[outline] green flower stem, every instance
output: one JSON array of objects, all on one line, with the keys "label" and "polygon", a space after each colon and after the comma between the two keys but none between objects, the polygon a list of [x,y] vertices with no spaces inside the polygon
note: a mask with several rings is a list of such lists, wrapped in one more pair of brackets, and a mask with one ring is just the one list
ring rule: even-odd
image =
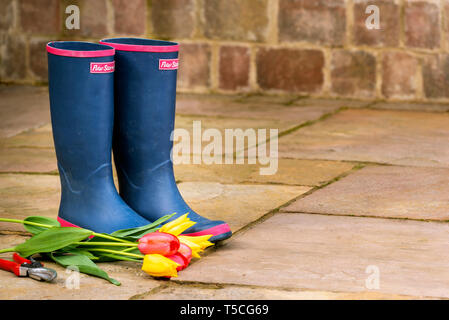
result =
[{"label": "green flower stem", "polygon": [[140,259],[143,259],[144,257],[144,255],[135,254],[121,251],[106,249],[97,249],[94,248],[89,250],[89,251],[93,251],[110,253],[120,255],[128,256]]},{"label": "green flower stem", "polygon": [[1,248],[0,253],[12,252],[15,251],[15,247],[13,247],[11,248],[2,249]]},{"label": "green flower stem", "polygon": [[74,244],[85,246],[96,246],[94,245],[103,246],[126,246],[131,247],[131,249],[138,247],[138,243],[126,243],[118,242],[120,243],[114,242],[93,242],[89,241],[87,242],[74,242]]},{"label": "green flower stem", "polygon": [[19,223],[31,225],[41,227],[50,228],[54,227],[54,226],[37,223],[29,221],[14,219],[0,218],[0,222],[6,222]]},{"label": "green flower stem", "polygon": [[[55,226],[43,224],[23,220],[15,219],[0,218],[0,222],[6,222],[19,223],[31,225],[41,227],[48,228],[52,228]],[[131,243],[134,244],[133,242],[121,239],[108,235],[91,231],[93,236],[101,237],[102,238],[119,242],[127,243]]]},{"label": "green flower stem", "polygon": [[123,239],[121,239],[108,235],[100,233],[92,232],[93,236],[101,237],[102,238],[111,240],[124,243],[135,244],[135,242],[128,241]]},{"label": "green flower stem", "polygon": [[118,256],[114,254],[112,254],[104,253],[104,256],[124,261],[141,262],[141,259],[130,258],[123,256]]}]

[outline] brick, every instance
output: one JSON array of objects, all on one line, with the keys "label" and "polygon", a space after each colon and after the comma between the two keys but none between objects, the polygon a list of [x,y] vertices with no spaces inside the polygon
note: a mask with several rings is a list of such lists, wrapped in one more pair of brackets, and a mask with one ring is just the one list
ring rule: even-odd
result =
[{"label": "brick", "polygon": [[205,22],[204,29],[204,33],[206,37],[213,39],[241,40],[246,41],[261,41],[266,40],[268,24],[268,0],[229,0],[225,1],[219,0],[207,0],[204,5],[204,16]]},{"label": "brick", "polygon": [[36,34],[58,34],[61,28],[60,21],[60,13],[59,0],[42,0],[37,2],[34,0],[22,0],[19,2],[20,14],[20,20],[22,28],[25,32]]},{"label": "brick", "polygon": [[443,19],[443,26],[444,34],[445,48],[446,50],[449,49],[449,1],[444,1],[444,5],[442,9]]},{"label": "brick", "polygon": [[435,4],[421,1],[417,2],[408,1],[405,6],[404,20],[405,42],[406,46],[420,48],[436,48],[440,46],[440,35],[439,26],[440,22],[439,15],[439,7]]},{"label": "brick", "polygon": [[49,42],[46,40],[31,40],[29,44],[29,49],[30,53],[29,58],[30,64],[30,68],[33,73],[39,80],[46,81],[48,80],[48,66],[47,59],[46,44]]},{"label": "brick", "polygon": [[372,54],[362,51],[355,51],[337,50],[332,53],[331,66],[331,73],[332,91],[335,93],[347,96],[368,97],[374,96],[376,81],[376,62],[375,58]]},{"label": "brick", "polygon": [[[356,45],[383,46],[396,46],[399,44],[400,24],[400,6],[393,1],[389,0],[377,0],[373,1],[369,0],[356,0],[354,4],[354,11],[353,40]],[[370,5],[378,5],[380,17],[380,29],[368,29],[366,26],[366,20],[370,15],[365,12],[366,8]]]},{"label": "brick", "polygon": [[219,85],[221,89],[231,90],[235,90],[248,87],[250,62],[250,51],[248,47],[224,46],[220,48],[219,78]]},{"label": "brick", "polygon": [[449,55],[445,54],[439,55],[433,55],[425,57],[422,68],[424,89],[425,96],[428,98],[449,98],[449,78],[447,74],[447,70],[449,69]]},{"label": "brick", "polygon": [[185,43],[180,46],[179,56],[180,60],[179,70],[178,85],[181,88],[209,87],[210,83],[210,61],[211,53],[210,46],[207,44],[194,43],[196,44],[187,44]]},{"label": "brick", "polygon": [[194,30],[195,18],[195,7],[193,0],[161,0],[157,1],[152,1],[151,16],[154,34],[160,37],[169,38],[187,38],[191,36]]},{"label": "brick", "polygon": [[27,73],[26,60],[26,41],[23,35],[12,34],[10,35],[3,35],[4,43],[2,40],[4,46],[4,50],[2,54],[1,67],[2,67],[1,74],[2,79],[14,80],[21,79],[25,78]]},{"label": "brick", "polygon": [[320,90],[323,84],[324,78],[323,74],[324,60],[324,55],[320,50],[298,49],[273,49],[263,48],[258,51],[256,60],[257,68],[257,79],[259,86],[263,89],[276,89],[285,91],[306,92],[314,92]]},{"label": "brick", "polygon": [[342,45],[345,41],[346,9],[344,0],[335,0],[331,1],[321,0],[281,0],[279,4],[279,37],[281,41],[304,41],[321,44],[334,45]]},{"label": "brick", "polygon": [[136,0],[132,1],[122,0],[113,0],[112,4],[114,8],[114,23],[115,33],[123,34],[140,35],[145,34],[146,28],[146,4],[145,0]]},{"label": "brick", "polygon": [[0,10],[2,17],[0,20],[0,30],[7,30],[12,27],[14,19],[13,2],[12,0],[0,0]]},{"label": "brick", "polygon": [[383,72],[382,77],[382,91],[383,95],[389,98],[413,98],[416,92],[416,76],[418,65],[417,59],[408,53],[400,52],[384,52],[382,59],[382,68]]},{"label": "brick", "polygon": [[[77,5],[80,9],[80,29],[67,29],[65,26],[65,20],[69,15],[64,13],[64,34],[68,36],[97,37],[103,37],[107,35],[107,13],[108,9],[107,7],[106,0],[64,0],[64,8],[69,5]],[[103,18],[99,18],[100,15]]]}]

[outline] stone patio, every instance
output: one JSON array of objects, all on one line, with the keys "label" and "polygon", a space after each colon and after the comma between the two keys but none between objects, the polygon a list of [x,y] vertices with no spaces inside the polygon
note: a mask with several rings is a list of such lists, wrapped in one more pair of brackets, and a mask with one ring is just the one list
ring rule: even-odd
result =
[{"label": "stone patio", "polygon": [[[222,132],[227,128],[277,128],[279,132],[279,168],[275,175],[260,176],[258,164],[230,165],[185,164],[175,166],[175,174],[182,194],[195,210],[210,218],[227,220],[235,234],[232,238],[208,250],[202,260],[196,261],[177,278],[167,282],[153,279],[140,270],[140,266],[130,262],[104,263],[100,266],[123,284],[119,288],[99,278],[81,275],[80,289],[68,289],[65,284],[70,272],[52,263],[47,264],[58,271],[56,283],[41,283],[29,279],[17,278],[11,273],[0,271],[0,299],[449,299],[449,253],[447,249],[449,234],[449,106],[441,104],[389,103],[370,101],[308,99],[292,96],[231,96],[182,94],[178,96],[176,126],[191,131],[193,121],[201,120],[203,128],[216,128]],[[50,124],[47,89],[43,87],[0,86],[0,217],[23,218],[30,215],[57,216],[60,188]],[[20,225],[0,223],[0,247],[9,247],[22,242],[29,236]],[[373,269],[378,277],[378,286],[371,286]]]}]

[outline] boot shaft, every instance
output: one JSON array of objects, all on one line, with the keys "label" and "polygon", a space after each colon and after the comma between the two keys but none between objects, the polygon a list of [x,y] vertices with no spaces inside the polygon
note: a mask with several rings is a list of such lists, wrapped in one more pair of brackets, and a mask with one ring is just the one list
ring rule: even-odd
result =
[{"label": "boot shaft", "polygon": [[113,91],[114,79],[113,75],[114,59],[114,49],[110,47],[93,43],[77,42],[50,42],[47,46],[48,55],[49,89],[51,116],[54,142],[59,167],[66,171],[69,179],[74,184],[85,179],[90,174],[101,166],[110,165],[114,110],[114,95]]},{"label": "boot shaft", "polygon": [[171,42],[145,39],[125,38],[103,40],[99,42],[116,48],[115,101],[114,154],[117,165],[126,168],[132,168],[134,182],[140,185],[139,177],[144,178],[140,173],[156,167],[170,160],[170,154],[173,144],[170,138],[174,129],[178,51],[178,44]]},{"label": "boot shaft", "polygon": [[140,226],[150,223],[127,206],[119,196],[113,182],[111,162],[111,152],[114,116],[114,56],[115,50],[111,47],[87,42],[51,42],[47,45],[49,72],[49,90],[53,135],[61,182],[61,199],[58,216],[60,223],[65,226],[79,226],[98,232],[110,233],[116,230]]}]

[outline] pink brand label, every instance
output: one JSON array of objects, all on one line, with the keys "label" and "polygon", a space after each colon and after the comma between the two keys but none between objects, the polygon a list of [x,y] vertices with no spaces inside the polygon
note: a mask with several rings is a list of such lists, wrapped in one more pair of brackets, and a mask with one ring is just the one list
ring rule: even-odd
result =
[{"label": "pink brand label", "polygon": [[159,59],[159,70],[174,70],[178,69],[178,65],[179,65],[178,59]]},{"label": "pink brand label", "polygon": [[114,72],[115,66],[115,61],[111,61],[113,62],[106,62],[102,63],[96,62],[91,62],[90,67],[90,73],[109,73]]}]

